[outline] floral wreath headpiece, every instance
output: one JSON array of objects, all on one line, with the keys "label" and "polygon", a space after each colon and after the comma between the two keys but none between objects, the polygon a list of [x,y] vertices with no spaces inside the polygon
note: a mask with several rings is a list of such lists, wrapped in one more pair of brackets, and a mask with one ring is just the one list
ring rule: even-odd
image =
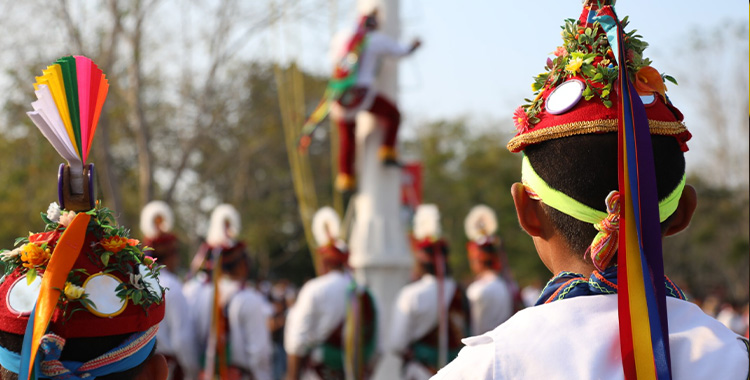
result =
[{"label": "floral wreath headpiece", "polygon": [[[507,148],[514,153],[522,151],[526,146],[552,139],[581,134],[617,132],[618,98],[617,94],[618,62],[603,26],[596,16],[597,2],[589,0],[578,20],[568,18],[562,28],[563,44],[555,49],[552,58],[548,58],[543,72],[536,77],[532,86],[534,97],[515,110],[513,119],[518,133],[507,143]],[[624,35],[624,47],[627,57],[625,61],[627,72],[646,108],[651,134],[675,136],[685,152],[691,135],[683,123],[683,114],[669,101],[665,80],[677,84],[673,77],[660,73],[651,66],[652,61],[642,55],[648,45],[634,29]],[[626,16],[620,22],[624,28],[629,24]]]},{"label": "floral wreath headpiece", "polygon": [[[110,211],[94,201],[94,165],[86,162],[108,88],[107,78],[90,59],[80,56],[61,58],[44,70],[34,85],[38,100],[32,103],[33,111],[26,113],[67,163],[60,165],[58,177],[58,203],[53,203],[40,215],[45,224],[44,231],[17,238],[13,249],[0,251],[5,271],[0,283],[0,331],[23,336],[22,353],[3,353],[0,357],[4,362],[18,360],[19,378],[87,376],[100,375],[123,370],[122,364],[103,368],[98,364],[132,363],[135,357],[145,360],[141,353],[152,345],[156,327],[164,315],[164,290],[158,282],[159,267],[152,258],[146,257],[139,241],[130,238],[128,229],[117,225]],[[70,365],[55,359],[63,349],[65,339],[110,336],[130,333],[128,355],[112,352],[106,353],[107,360],[86,367],[92,372],[79,372],[79,367],[66,369]]]}]

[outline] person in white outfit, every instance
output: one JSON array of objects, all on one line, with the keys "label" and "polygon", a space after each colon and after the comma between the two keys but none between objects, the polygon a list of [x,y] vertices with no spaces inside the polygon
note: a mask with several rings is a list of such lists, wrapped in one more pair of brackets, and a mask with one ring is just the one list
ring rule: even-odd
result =
[{"label": "person in white outfit", "polygon": [[436,205],[419,205],[414,217],[413,248],[420,276],[418,280],[405,286],[397,296],[390,327],[389,338],[386,348],[403,359],[402,378],[409,380],[427,379],[443,365],[456,356],[460,347],[460,339],[469,334],[469,316],[468,303],[462,290],[451,277],[447,261],[448,248],[446,243],[440,236],[439,213]]},{"label": "person in white outfit", "polygon": [[554,276],[547,284],[535,306],[522,310],[490,332],[466,339],[458,358],[441,370],[433,379],[600,379],[604,380],[641,379],[748,379],[750,347],[746,339],[736,334],[686,300],[684,293],[663,273],[662,239],[687,229],[696,207],[697,195],[693,187],[685,183],[685,153],[690,136],[680,112],[666,97],[663,77],[642,54],[647,44],[636,34],[624,31],[628,21],[618,19],[611,1],[586,0],[580,18],[566,20],[562,35],[564,41],[548,62],[548,71],[535,80],[535,101],[518,108],[514,117],[518,132],[507,145],[512,152],[523,152],[521,181],[512,185],[511,192],[520,226],[531,237],[539,257]]},{"label": "person in white outfit", "polygon": [[199,252],[207,252],[200,265],[208,281],[201,282],[197,281],[192,291],[194,323],[202,366],[200,379],[211,379],[215,377],[231,379],[267,380],[272,379],[271,362],[272,348],[268,323],[272,310],[270,305],[262,294],[249,285],[250,262],[246,252],[244,243],[235,239],[241,227],[239,215],[232,205],[223,204],[217,207],[212,213],[205,247]]},{"label": "person in white outfit", "polygon": [[[364,289],[358,303],[363,307],[358,314],[363,317],[356,325],[363,338],[360,347],[365,356],[358,369],[350,366],[348,347],[344,343],[346,339],[347,323],[355,323],[347,317],[347,309],[351,307],[356,284],[346,269],[349,254],[346,244],[338,238],[340,223],[339,217],[331,207],[324,207],[316,213],[313,219],[313,231],[318,247],[316,251],[320,259],[322,274],[305,283],[299,291],[296,301],[288,312],[284,333],[284,348],[288,356],[287,380],[303,379],[342,380],[346,378],[367,379],[372,369],[376,340],[375,327],[377,323],[373,299]],[[355,377],[346,377],[350,371]]]},{"label": "person in white outfit", "polygon": [[469,213],[465,221],[465,230],[468,238],[467,249],[469,265],[476,278],[467,289],[467,297],[470,303],[471,317],[471,331],[473,335],[478,335],[493,329],[508,319],[513,313],[513,298],[505,279],[500,276],[501,262],[498,251],[502,249],[500,239],[494,235],[497,229],[497,219],[493,210],[486,205],[477,205]]},{"label": "person in white outfit", "polygon": [[355,121],[358,111],[369,111],[379,118],[384,129],[384,137],[379,153],[380,159],[387,164],[396,164],[395,144],[400,123],[400,113],[394,101],[376,90],[375,83],[383,57],[401,57],[413,53],[422,43],[416,39],[409,45],[403,45],[377,30],[378,26],[377,9],[362,18],[355,32],[348,35],[346,39],[336,38],[332,41],[331,56],[335,66],[340,67],[342,61],[356,61],[356,77],[353,83],[331,107],[331,117],[338,127],[340,143],[338,168],[339,173],[336,179],[336,188],[340,191],[352,191],[355,185],[354,172],[355,146]]},{"label": "person in white outfit", "polygon": [[151,201],[141,211],[140,227],[143,234],[143,245],[154,249],[146,252],[146,255],[155,258],[158,264],[164,265],[160,272],[160,283],[166,290],[165,317],[158,327],[156,352],[164,355],[167,360],[170,379],[179,380],[184,378],[191,379],[197,375],[197,359],[192,322],[187,301],[182,292],[182,282],[175,273],[179,265],[179,243],[176,236],[171,232],[174,224],[174,217],[170,206],[162,201]]}]

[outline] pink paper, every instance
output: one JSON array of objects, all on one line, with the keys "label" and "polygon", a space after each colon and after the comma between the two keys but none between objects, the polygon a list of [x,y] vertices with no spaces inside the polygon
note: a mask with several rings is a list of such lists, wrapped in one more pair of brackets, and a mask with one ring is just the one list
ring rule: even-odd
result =
[{"label": "pink paper", "polygon": [[101,83],[103,77],[102,72],[92,61],[91,74],[91,83],[89,101],[89,106],[90,114],[88,124],[90,127],[90,131],[88,139],[88,148],[90,152],[91,143],[92,143],[95,132],[96,126],[99,115],[96,110]]},{"label": "pink paper", "polygon": [[76,69],[79,103],[79,109],[81,133],[81,137],[83,160],[84,164],[87,159],[89,148],[89,138],[91,129],[90,118],[89,116],[91,112],[89,104],[90,104],[91,70],[92,61],[86,57],[80,56],[75,56],[76,62]]}]

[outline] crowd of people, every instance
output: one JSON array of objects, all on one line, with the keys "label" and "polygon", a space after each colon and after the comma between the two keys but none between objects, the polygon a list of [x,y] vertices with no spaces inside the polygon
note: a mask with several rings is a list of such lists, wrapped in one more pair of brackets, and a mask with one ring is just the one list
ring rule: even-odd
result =
[{"label": "crowd of people", "polygon": [[[355,326],[363,331],[363,357],[357,378],[362,378],[373,371],[379,352],[395,353],[403,359],[407,378],[428,378],[458,354],[462,338],[487,332],[506,320],[515,312],[520,295],[516,284],[509,278],[503,277],[501,241],[496,234],[497,220],[493,210],[483,205],[475,207],[466,219],[467,259],[477,279],[466,288],[453,279],[447,262],[448,246],[440,236],[439,211],[435,205],[422,205],[417,209],[412,246],[417,264],[414,281],[400,292],[393,316],[378,315],[371,295],[365,287],[357,287],[348,264],[348,245],[338,237],[340,220],[333,209],[323,208],[315,216],[313,223],[322,270],[321,275],[304,283],[299,290],[287,279],[272,281],[254,279],[249,276],[250,263],[242,242],[236,238],[240,227],[240,216],[231,205],[221,205],[213,211],[206,241],[196,254],[184,285],[176,276],[178,261],[178,242],[171,230],[174,218],[169,207],[159,200],[145,206],[141,216],[141,227],[146,245],[154,249],[147,253],[162,265],[160,280],[166,291],[166,311],[158,333],[156,352],[165,356],[172,378],[203,379],[207,370],[255,379],[346,378],[347,364],[343,357],[346,326]],[[378,318],[390,318],[390,331],[386,342],[378,342],[376,333]],[[351,324],[347,310],[354,298],[358,298],[362,313],[358,323]],[[440,335],[447,333],[448,351],[441,353]],[[212,315],[218,315],[225,324],[221,327],[212,325]],[[207,359],[223,365],[224,369],[207,365]],[[227,349],[221,350],[216,345],[223,341]],[[435,312],[444,308],[446,313]]]},{"label": "crowd of people", "polygon": [[[145,244],[155,249],[150,253],[162,266],[160,281],[166,290],[167,308],[157,338],[157,351],[166,357],[172,378],[203,378],[210,332],[211,288],[217,284],[220,309],[228,321],[223,339],[233,354],[226,359],[228,369],[255,379],[331,379],[346,378],[342,353],[348,301],[353,280],[351,270],[347,267],[348,251],[346,243],[338,237],[339,222],[332,208],[324,208],[315,218],[328,218],[326,228],[318,227],[318,251],[322,264],[322,275],[307,282],[299,289],[289,279],[258,280],[248,276],[248,260],[241,241],[236,240],[240,216],[228,205],[219,206],[213,215],[208,239],[196,256],[203,261],[184,287],[174,274],[177,255],[177,240],[170,232],[173,218],[168,206],[159,201],[150,203],[143,211],[141,224]],[[474,276],[468,281],[454,280],[447,262],[448,245],[440,236],[439,211],[435,205],[420,205],[415,215],[412,243],[416,269],[412,282],[399,293],[392,316],[371,315],[362,325],[377,323],[376,318],[389,318],[389,332],[386,342],[377,342],[371,328],[367,341],[378,348],[372,349],[362,367],[362,378],[373,371],[378,351],[397,354],[403,361],[404,379],[428,379],[457,356],[464,338],[485,334],[503,323],[519,310],[536,305],[542,293],[541,284],[532,282],[521,290],[502,263],[504,254],[500,238],[496,234],[497,222],[493,209],[483,205],[474,207],[466,218],[465,228],[469,240],[464,253]],[[696,301],[705,312],[741,336],[748,336],[747,304],[739,307],[710,296]],[[221,251],[221,270],[225,278],[216,282],[211,281],[214,268],[212,260],[217,248]],[[248,310],[246,314],[263,316],[251,327],[234,310]],[[445,352],[440,351],[440,339],[446,339]],[[237,352],[243,348],[252,354],[244,356]],[[244,326],[239,333],[230,329]],[[252,349],[247,346],[252,341],[257,347]],[[244,290],[255,296],[241,295]]]}]

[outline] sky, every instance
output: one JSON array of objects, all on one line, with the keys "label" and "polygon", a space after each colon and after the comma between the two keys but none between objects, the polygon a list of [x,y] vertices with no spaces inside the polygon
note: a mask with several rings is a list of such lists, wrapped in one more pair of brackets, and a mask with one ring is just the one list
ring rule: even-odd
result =
[{"label": "sky", "polygon": [[[399,66],[399,103],[403,117],[402,135],[413,135],[417,124],[439,119],[468,118],[478,124],[495,124],[512,132],[511,112],[533,94],[531,88],[532,78],[541,72],[549,54],[561,43],[560,28],[566,18],[578,18],[582,9],[581,1],[567,0],[509,1],[505,0],[400,0],[401,41],[407,43],[417,36],[424,44],[414,55],[403,59]],[[628,30],[636,29],[650,45],[644,54],[653,60],[652,66],[677,78],[683,87],[670,85],[668,95],[685,116],[685,123],[697,139],[711,138],[711,129],[696,103],[701,101],[696,87],[684,84],[694,72],[715,76],[725,83],[731,82],[736,68],[741,65],[748,71],[747,35],[731,46],[734,50],[703,62],[691,62],[692,57],[685,55],[695,33],[707,34],[722,26],[748,22],[748,5],[741,1],[669,0],[621,0],[614,6],[619,17],[631,16]],[[325,53],[333,26],[320,24],[316,31],[284,39],[286,52],[281,57],[295,57],[307,69],[326,75],[329,69],[329,62]],[[355,20],[356,0],[336,2],[337,29],[351,28]],[[736,123],[746,126],[747,86],[739,94],[739,99],[730,99],[725,102],[727,108],[736,108]],[[698,146],[688,158],[688,164],[703,161],[707,153]],[[728,148],[747,152],[747,137],[731,140],[742,146]],[[320,9],[330,19],[335,16],[330,9]]]},{"label": "sky", "polygon": [[[401,99],[404,108],[410,112],[438,117],[449,117],[462,114],[487,115],[500,118],[509,118],[513,108],[521,104],[523,99],[531,95],[530,85],[534,76],[541,72],[547,57],[561,41],[560,28],[565,18],[578,18],[582,9],[580,1],[567,0],[535,1],[487,1],[424,1],[402,1],[402,37],[419,36],[424,40],[424,49],[401,65]],[[696,27],[709,29],[729,19],[748,21],[748,4],[737,1],[712,2],[691,0],[679,1],[621,0],[615,5],[619,17],[630,16],[630,28],[636,28],[650,45],[645,55],[653,57],[655,68],[665,71],[665,59],[675,59],[665,53],[681,42],[691,29]],[[728,6],[715,6],[725,2]]]},{"label": "sky", "polygon": [[[255,0],[237,2],[243,12],[235,16],[241,25],[261,24],[271,8],[287,12],[280,22],[252,34],[241,45],[237,57],[263,61],[297,62],[304,69],[326,77],[330,72],[328,45],[334,33],[355,26],[357,5],[369,2],[400,3],[401,41],[407,43],[418,36],[424,43],[414,55],[404,58],[399,65],[399,87],[398,100],[403,117],[402,135],[413,136],[417,125],[440,119],[470,118],[472,125],[496,127],[513,132],[511,117],[513,110],[531,95],[532,78],[542,71],[547,57],[561,42],[560,28],[565,18],[578,18],[582,9],[581,0],[539,0],[535,1],[477,0]],[[686,52],[697,29],[706,35],[720,26],[748,22],[748,5],[738,0],[620,0],[615,7],[619,17],[630,16],[631,24],[651,44],[644,54],[655,62],[652,66],[677,78],[682,86],[669,86],[668,95],[685,116],[685,122],[697,140],[712,138],[712,128],[701,113],[701,92],[689,83],[695,73],[717,78],[724,88],[735,86],[737,69],[748,70],[747,35],[715,57],[702,57],[700,62]],[[188,47],[191,42],[204,40],[211,29],[213,9],[225,4],[217,0],[202,1],[162,0],[146,23],[156,40],[147,42],[148,60],[144,70],[171,70],[188,65],[196,75],[205,69],[205,49]],[[38,49],[22,49],[26,45],[38,47],[39,40],[46,42],[52,58],[58,55],[66,31],[48,15],[37,20],[44,23],[22,34],[10,33],[2,39],[4,58],[23,62],[37,59]],[[746,126],[747,86],[740,93],[727,91],[721,104],[737,115],[735,124]],[[78,18],[89,34],[96,33],[97,2],[73,1]],[[18,29],[36,19],[3,17],[23,8],[19,2],[0,3],[0,21],[10,30]],[[728,149],[747,152],[747,137],[731,139],[731,143],[742,145]],[[46,3],[40,0],[26,4],[36,15]],[[696,155],[688,155],[688,160],[699,161],[706,155],[698,147]]]}]

